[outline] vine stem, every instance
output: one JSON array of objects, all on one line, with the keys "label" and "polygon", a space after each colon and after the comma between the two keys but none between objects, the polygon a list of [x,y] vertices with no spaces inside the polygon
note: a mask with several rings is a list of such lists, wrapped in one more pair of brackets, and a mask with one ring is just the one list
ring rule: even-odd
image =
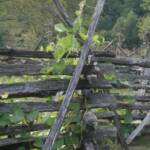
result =
[{"label": "vine stem", "polygon": [[92,43],[92,38],[95,32],[96,27],[100,16],[102,12],[104,6],[105,0],[98,0],[96,5],[95,9],[90,26],[89,27],[87,35],[88,35],[88,39],[87,40],[83,46],[81,50],[81,53],[78,65],[77,66],[75,69],[72,79],[71,79],[68,87],[63,101],[60,107],[57,118],[55,120],[50,131],[45,143],[43,147],[43,150],[52,150],[53,146],[58,135],[64,119],[69,105],[74,92],[78,83],[80,76],[81,73],[85,63],[88,56],[90,46]]},{"label": "vine stem", "polygon": [[69,16],[66,11],[63,5],[60,1],[61,0],[53,0],[54,3],[57,8],[57,9],[59,12],[64,22],[64,24],[65,22],[67,26],[68,24],[69,27],[73,27],[73,24],[69,17]]}]

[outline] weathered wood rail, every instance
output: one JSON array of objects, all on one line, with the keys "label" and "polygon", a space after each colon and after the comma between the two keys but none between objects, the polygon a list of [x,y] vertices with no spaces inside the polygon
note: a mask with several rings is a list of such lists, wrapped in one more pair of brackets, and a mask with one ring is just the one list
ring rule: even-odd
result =
[{"label": "weathered wood rail", "polygon": [[[59,91],[65,91],[69,83],[69,80],[65,79],[48,79],[46,80],[30,82],[23,83],[23,82],[11,84],[1,84],[0,87],[0,95],[2,100],[3,94],[8,94],[8,96],[4,99],[8,98],[23,97],[44,97],[50,95],[54,95]],[[112,82],[113,81],[99,80],[93,80],[93,83],[88,83],[88,80],[80,80],[77,87],[77,90],[81,90],[93,88],[96,89],[96,88],[103,89],[112,89],[110,88],[119,89],[132,89],[134,90],[143,88],[149,90],[150,90],[150,85],[146,85],[134,84],[133,85],[129,84]]]},{"label": "weathered wood rail", "polygon": [[[31,50],[18,49],[8,48],[0,48],[0,55],[3,56],[12,57],[16,57],[21,58],[19,57],[30,58],[41,58],[54,59],[54,56],[52,52],[35,51]],[[96,51],[98,52],[92,52],[92,55],[97,56],[106,57],[104,56],[111,57],[115,57],[115,54],[111,52],[102,52]],[[66,54],[64,55],[64,58],[66,58],[66,55],[68,56],[67,57],[72,58],[78,58],[80,55],[80,53],[77,53],[75,52],[68,55],[68,54]]]}]

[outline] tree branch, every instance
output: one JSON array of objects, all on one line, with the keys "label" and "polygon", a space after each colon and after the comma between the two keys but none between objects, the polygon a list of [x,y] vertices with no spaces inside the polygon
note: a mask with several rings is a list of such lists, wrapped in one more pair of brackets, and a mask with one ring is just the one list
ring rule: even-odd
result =
[{"label": "tree branch", "polygon": [[61,0],[53,0],[53,1],[56,6],[56,7],[64,21],[68,26],[72,27],[73,25],[72,26],[72,22],[69,18],[69,15],[67,13],[65,9],[60,1]]}]

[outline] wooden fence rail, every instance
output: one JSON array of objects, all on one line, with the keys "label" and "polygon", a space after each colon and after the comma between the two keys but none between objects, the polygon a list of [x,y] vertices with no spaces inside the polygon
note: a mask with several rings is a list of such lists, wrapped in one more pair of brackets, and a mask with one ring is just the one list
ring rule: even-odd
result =
[{"label": "wooden fence rail", "polygon": [[[53,59],[54,57],[52,52],[37,51],[31,50],[16,49],[10,48],[0,48],[0,54],[1,56],[14,57],[20,57],[35,58],[42,58]],[[109,52],[104,52],[106,51],[102,52],[96,51],[97,52],[92,52],[92,55],[97,56],[106,57],[104,56],[109,57],[115,57],[115,54],[114,53],[107,51]],[[65,59],[66,57],[66,55],[70,58],[78,58],[80,55],[80,53],[76,53],[76,52],[74,53],[69,54],[71,55],[65,54],[64,57]]]},{"label": "wooden fence rail", "polygon": [[[32,143],[36,140],[36,137],[28,137],[26,138],[9,138],[0,140],[0,147],[10,146],[18,144],[24,144],[29,143],[27,144]],[[96,138],[98,139],[102,137],[116,137],[116,134],[117,132],[115,127],[110,127],[112,128],[98,128],[94,133],[92,136],[96,139]],[[45,137],[38,137],[41,139],[45,140]],[[57,138],[59,139],[60,138],[62,138],[61,135]]]},{"label": "wooden fence rail", "polygon": [[[137,110],[143,111],[143,114],[132,114],[131,119],[141,121],[145,116],[145,111],[150,111],[150,95],[138,96],[136,94],[136,90],[143,88],[149,91],[150,89],[150,85],[141,85],[137,80],[150,80],[150,76],[140,75],[142,71],[141,67],[150,67],[150,63],[148,60],[136,58],[128,58],[124,57],[120,58],[116,58],[114,54],[110,52],[92,52],[90,57],[93,63],[85,65],[82,73],[81,78],[75,91],[80,91],[78,96],[74,96],[71,105],[76,104],[80,106],[80,110],[84,111],[85,107],[83,97],[86,97],[80,93],[85,90],[89,91],[86,100],[86,107],[89,109],[102,108],[107,110],[101,113],[96,113],[97,118],[101,121],[107,120],[112,122],[115,116],[114,111],[107,111],[112,107],[116,109],[125,109],[130,111]],[[0,48],[0,55],[3,57],[10,57],[14,59],[9,61],[8,63],[6,59],[2,59],[0,65],[0,77],[7,76],[9,79],[9,76],[21,76],[26,75],[33,76],[35,81],[32,81],[32,77],[30,82],[19,82],[10,84],[4,81],[5,84],[0,84],[0,113],[12,113],[12,108],[16,106],[22,109],[23,112],[28,112],[37,111],[41,113],[47,113],[58,112],[61,102],[55,101],[46,102],[47,96],[54,95],[58,92],[66,91],[69,83],[70,79],[76,66],[74,65],[68,65],[64,70],[56,79],[52,79],[51,75],[55,75],[54,73],[45,71],[52,65],[46,61],[54,58],[52,52],[47,52],[24,50],[8,49]],[[8,135],[13,135],[13,138],[6,138],[0,141],[0,147],[4,148],[10,146],[24,144],[28,143],[33,144],[35,140],[35,137],[22,138],[17,138],[16,134],[17,135],[24,132],[46,131],[51,127],[45,121],[40,123],[26,124],[20,124],[4,126],[0,126],[0,136]],[[117,133],[116,128],[100,128],[96,130],[93,135],[95,137],[100,138],[99,135],[115,137]],[[28,102],[25,98],[22,102],[16,102],[10,103],[10,99],[16,98],[14,99],[18,101],[20,97],[21,99],[27,97],[34,97],[34,102],[28,98]],[[115,76],[115,79],[107,80],[104,78],[99,78],[100,74],[106,75],[106,78],[110,76]],[[78,58],[80,54],[73,53],[68,57],[73,58]],[[49,76],[49,79],[43,80],[39,80],[41,75],[45,75]],[[120,90],[125,90],[130,90],[132,94],[130,95],[120,92]],[[90,82],[88,78],[85,79],[85,76],[92,76],[93,74],[98,77],[90,79]],[[123,115],[118,115],[119,120],[124,120],[125,116]],[[67,75],[67,79],[61,79],[60,75]],[[135,128],[137,125],[131,123],[129,127]],[[149,126],[147,126],[143,133],[149,130]],[[121,126],[128,126],[125,124],[121,124]],[[18,59],[23,57],[24,60]],[[33,60],[34,57],[37,60]],[[128,81],[127,83],[122,81]],[[139,103],[133,103],[135,102],[141,102]],[[69,110],[70,112],[71,108],[70,106]],[[37,99],[40,97],[40,100]],[[43,140],[45,139],[43,136]]]},{"label": "wooden fence rail", "polygon": [[[69,80],[65,79],[46,79],[48,80],[29,82],[25,83],[21,82],[22,83],[6,84],[1,84],[0,87],[0,94],[2,99],[3,95],[7,94],[7,97],[5,98],[18,97],[44,97],[49,95],[53,95],[57,93],[59,91],[64,91],[66,90],[69,83]],[[113,88],[118,89],[133,89],[133,90],[145,88],[145,89],[150,90],[150,85],[146,85],[134,84],[133,85],[124,83],[119,83],[110,81],[102,80],[94,80],[93,78],[93,84],[92,82],[90,83],[86,80],[80,80],[77,87],[77,90],[90,89],[90,88],[101,89],[109,89]]]}]

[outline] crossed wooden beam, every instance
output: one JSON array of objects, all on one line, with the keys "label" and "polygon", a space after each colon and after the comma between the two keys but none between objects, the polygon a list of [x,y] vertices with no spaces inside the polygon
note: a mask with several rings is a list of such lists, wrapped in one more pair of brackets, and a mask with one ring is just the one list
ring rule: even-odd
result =
[{"label": "crossed wooden beam", "polygon": [[[90,46],[92,43],[92,38],[95,32],[96,27],[100,16],[102,12],[105,1],[106,0],[98,0],[96,5],[94,13],[92,19],[91,23],[88,30],[87,37],[88,37],[87,40],[83,46],[81,50],[81,54],[79,60],[79,62],[76,68],[75,69],[72,79],[71,79],[68,87],[63,101],[60,107],[57,118],[55,120],[50,131],[45,143],[43,147],[43,150],[52,150],[53,146],[54,143],[59,133],[59,131],[61,127],[67,111],[69,105],[74,92],[78,83],[80,76],[80,75],[85,64],[86,60],[88,56]],[[54,0],[54,4],[55,2],[57,9],[58,7],[61,13],[63,18],[67,20],[68,20],[68,16],[66,14],[64,11],[63,7],[60,3],[59,0]],[[68,21],[66,22],[69,23]]]}]

